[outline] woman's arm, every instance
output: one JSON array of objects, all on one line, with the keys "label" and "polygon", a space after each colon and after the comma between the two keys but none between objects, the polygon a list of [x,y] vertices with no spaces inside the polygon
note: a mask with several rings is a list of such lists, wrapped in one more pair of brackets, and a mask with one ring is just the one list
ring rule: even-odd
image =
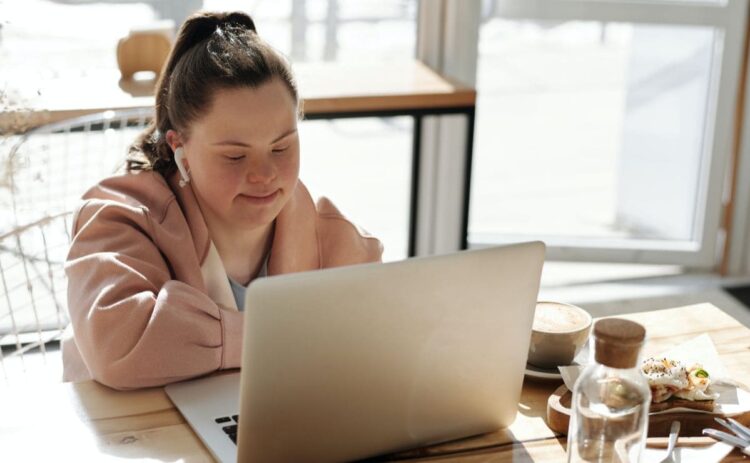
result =
[{"label": "woman's arm", "polygon": [[150,223],[143,209],[110,202],[89,202],[79,211],[66,267],[68,278],[68,304],[76,342],[87,366],[96,380],[117,390],[161,385],[214,371],[218,369],[240,367],[243,315],[239,312],[218,307],[207,295],[183,282],[172,279],[167,263],[149,234]]}]

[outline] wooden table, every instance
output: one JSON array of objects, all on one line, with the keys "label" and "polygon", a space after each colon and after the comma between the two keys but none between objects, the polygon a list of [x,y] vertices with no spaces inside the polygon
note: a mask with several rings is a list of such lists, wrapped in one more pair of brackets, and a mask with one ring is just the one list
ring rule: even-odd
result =
[{"label": "wooden table", "polygon": [[[160,388],[129,392],[117,392],[91,381],[82,383],[0,389],[0,454],[4,461],[8,455],[17,455],[25,461],[60,460],[59,455],[72,455],[78,461],[103,461],[122,458],[151,458],[164,461],[212,461],[208,452]],[[539,382],[527,380],[524,385],[516,420],[510,428],[482,436],[400,454],[400,458],[411,461],[470,462],[509,462],[514,461],[559,462],[565,460],[565,438],[552,433],[544,422],[547,398],[560,383],[554,382]],[[702,333],[709,333],[733,378],[746,384],[750,383],[750,330],[709,303],[694,306],[622,316],[643,323],[648,329],[647,354],[657,353]],[[722,461],[750,461],[735,451]]]},{"label": "wooden table", "polygon": [[[465,116],[468,124],[465,149],[466,169],[464,174],[461,248],[467,248],[470,182],[474,129],[476,94],[475,90],[443,76],[418,61],[398,61],[386,63],[354,64],[332,62],[295,64],[293,68],[297,79],[306,120],[350,118],[409,116],[414,119],[410,205],[409,256],[414,256],[416,251],[416,226],[419,193],[419,174],[421,162],[421,135],[424,116],[460,114]],[[0,134],[37,127],[41,125],[103,111],[154,106],[154,81],[121,81],[118,70],[93,72],[86,76],[24,82],[20,111],[0,112]]]}]

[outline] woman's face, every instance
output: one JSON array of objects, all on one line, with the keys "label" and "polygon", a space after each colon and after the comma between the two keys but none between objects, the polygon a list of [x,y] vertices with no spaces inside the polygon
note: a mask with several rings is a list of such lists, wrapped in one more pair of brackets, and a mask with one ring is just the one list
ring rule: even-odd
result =
[{"label": "woman's face", "polygon": [[210,224],[219,222],[220,226],[250,228],[267,225],[274,220],[291,196],[297,183],[299,170],[299,140],[297,130],[297,106],[290,92],[279,79],[273,79],[257,88],[222,89],[216,92],[208,112],[189,127],[189,137],[182,145],[192,184],[203,212]]}]

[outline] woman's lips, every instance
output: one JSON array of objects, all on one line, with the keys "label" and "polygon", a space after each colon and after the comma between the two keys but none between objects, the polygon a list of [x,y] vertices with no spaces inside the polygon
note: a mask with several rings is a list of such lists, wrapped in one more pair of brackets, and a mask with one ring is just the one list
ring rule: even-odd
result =
[{"label": "woman's lips", "polygon": [[272,192],[267,194],[240,194],[239,197],[244,201],[257,205],[263,205],[272,203],[276,199],[279,194],[280,190],[276,190]]}]

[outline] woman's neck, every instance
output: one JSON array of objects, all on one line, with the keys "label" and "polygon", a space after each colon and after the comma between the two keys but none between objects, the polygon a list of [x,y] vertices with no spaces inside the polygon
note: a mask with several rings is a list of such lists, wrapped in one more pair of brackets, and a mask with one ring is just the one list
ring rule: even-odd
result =
[{"label": "woman's neck", "polygon": [[244,286],[258,274],[271,247],[273,237],[274,223],[259,227],[250,229],[239,227],[232,228],[220,226],[216,224],[207,223],[212,240],[217,249],[228,276]]}]

